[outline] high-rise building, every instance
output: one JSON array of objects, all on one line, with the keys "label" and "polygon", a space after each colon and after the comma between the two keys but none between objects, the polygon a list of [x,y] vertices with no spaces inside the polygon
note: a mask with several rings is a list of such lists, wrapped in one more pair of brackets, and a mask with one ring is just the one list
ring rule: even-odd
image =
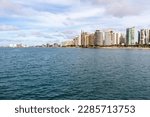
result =
[{"label": "high-rise building", "polygon": [[[104,40],[104,45],[106,45],[106,46],[110,46],[110,45],[119,45],[125,42],[123,40],[124,39],[122,33],[119,32],[115,32],[111,30],[107,30],[107,31],[105,31],[105,40]],[[121,40],[121,39],[123,39]],[[122,42],[121,42],[122,41]]]},{"label": "high-rise building", "polygon": [[116,34],[116,45],[120,45],[121,43],[121,38],[122,34],[118,32]]},{"label": "high-rise building", "polygon": [[115,33],[112,33],[112,45],[117,45],[117,33],[113,32]]},{"label": "high-rise building", "polygon": [[127,28],[126,31],[126,44],[129,45],[134,45],[138,44],[138,32],[137,32],[135,27],[131,27],[133,28]]},{"label": "high-rise building", "polygon": [[120,45],[125,45],[126,43],[126,38],[125,34],[122,34],[121,32],[120,39]]},{"label": "high-rise building", "polygon": [[74,38],[73,41],[75,47],[78,47],[78,36]]},{"label": "high-rise building", "polygon": [[78,39],[78,46],[81,47],[81,34],[77,37]]},{"label": "high-rise building", "polygon": [[84,47],[89,47],[90,43],[90,41],[89,34],[85,35],[85,42]]},{"label": "high-rise building", "polygon": [[89,46],[92,47],[94,46],[95,35],[94,34],[90,34],[89,37]]},{"label": "high-rise building", "polygon": [[89,46],[89,42],[90,38],[89,40],[89,34],[86,32],[81,32],[81,46],[84,47],[88,47]]},{"label": "high-rise building", "polygon": [[85,44],[85,36],[87,33],[86,32],[82,32],[81,30],[81,46],[83,47]]},{"label": "high-rise building", "polygon": [[141,40],[141,31],[138,31],[138,44],[142,43],[140,42]]},{"label": "high-rise building", "polygon": [[139,44],[149,44],[150,40],[149,42],[150,38],[150,30],[148,29],[142,29],[140,32],[140,39]]},{"label": "high-rise building", "polygon": [[[105,38],[104,45],[108,46],[112,45],[113,41],[113,31],[109,30],[111,31],[106,31],[105,34]],[[114,37],[115,39],[115,36]]]},{"label": "high-rise building", "polygon": [[95,32],[95,36],[94,45],[97,46],[102,46],[103,44],[103,32],[99,30],[96,30]]}]

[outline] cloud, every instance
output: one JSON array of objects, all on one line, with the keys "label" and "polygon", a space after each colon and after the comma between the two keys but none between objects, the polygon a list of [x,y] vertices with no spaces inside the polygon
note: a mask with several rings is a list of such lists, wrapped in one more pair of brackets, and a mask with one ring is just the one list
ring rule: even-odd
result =
[{"label": "cloud", "polygon": [[111,4],[106,7],[107,9],[106,8],[106,13],[114,16],[117,17],[132,16],[138,15],[141,14],[142,10],[142,8],[139,8],[141,7],[135,5],[132,3],[122,0],[123,1],[115,2]]},{"label": "cloud", "polygon": [[[22,6],[19,4],[17,4],[9,0],[0,0],[0,14],[6,15],[11,14],[13,13],[20,14],[22,10]],[[8,14],[6,14],[6,13],[7,13]]]},{"label": "cloud", "polygon": [[129,27],[134,26],[144,28],[146,28],[144,27],[148,28],[150,24],[149,20],[150,16],[150,14],[146,15],[134,16],[126,17],[125,17],[121,20],[123,21],[119,21],[123,24],[120,24],[125,26],[123,27]]},{"label": "cloud", "polygon": [[88,9],[90,8],[85,8],[83,9],[77,10],[73,10],[70,12],[60,14],[56,14],[48,12],[39,12],[38,15],[33,16],[35,17],[30,17],[37,22],[35,23],[38,24],[40,26],[46,27],[57,28],[57,27],[60,28],[64,28],[71,27],[79,25],[84,24],[88,18],[92,17],[97,16],[97,14],[101,15],[103,13],[103,9],[94,8],[89,11]]},{"label": "cloud", "polygon": [[79,1],[81,0],[37,0],[37,2],[41,3],[45,3],[55,5],[74,5],[81,2]]},{"label": "cloud", "polygon": [[15,31],[19,29],[18,27],[11,25],[0,25],[0,31]]},{"label": "cloud", "polygon": [[99,16],[103,14],[104,10],[105,9],[99,8],[93,8],[95,7],[92,8],[88,6],[89,7],[83,7],[79,9],[68,14],[68,17],[71,19],[80,19],[87,18],[99,15]]},{"label": "cloud", "polygon": [[21,40],[19,41],[33,39],[35,42],[35,38],[37,40],[41,40],[39,41],[40,43],[43,42],[44,39],[45,43],[57,40],[64,39],[67,37],[62,33],[60,32],[43,32],[36,30],[35,32],[34,30],[29,32],[23,31],[18,32],[18,35],[15,37],[20,39]]},{"label": "cloud", "polygon": [[[94,0],[90,1],[91,4],[96,6],[103,7],[105,10],[106,15],[111,15],[115,17],[120,17],[131,16],[135,16],[141,14],[144,10],[148,8],[148,5],[143,2],[141,4],[140,0],[118,0],[120,1],[116,0]],[[88,2],[87,0],[84,1]]]}]

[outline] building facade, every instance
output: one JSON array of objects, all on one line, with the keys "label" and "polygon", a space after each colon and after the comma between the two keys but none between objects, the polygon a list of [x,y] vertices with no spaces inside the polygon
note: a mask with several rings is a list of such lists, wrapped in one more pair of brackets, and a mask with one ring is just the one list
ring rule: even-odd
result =
[{"label": "building facade", "polygon": [[103,37],[103,32],[99,30],[96,30],[95,33],[94,37],[95,35],[94,45],[97,46],[103,46],[103,39],[104,35]]},{"label": "building facade", "polygon": [[129,45],[134,45],[138,44],[138,33],[135,27],[131,27],[133,28],[127,28],[126,31],[126,44]]},{"label": "building facade", "polygon": [[90,34],[89,37],[89,45],[90,47],[94,47],[95,44],[94,43],[95,39],[95,35],[94,34]]},{"label": "building facade", "polygon": [[89,34],[86,32],[81,32],[81,46],[84,47],[88,47],[90,43],[89,39],[90,40],[89,38]]},{"label": "building facade", "polygon": [[115,36],[113,36],[113,35],[113,31],[106,31],[105,33],[105,37],[104,44],[105,46],[109,46],[113,44],[113,37],[115,38]]},{"label": "building facade", "polygon": [[148,29],[141,29],[140,33],[140,37],[139,44],[149,44],[150,42],[150,30]]}]

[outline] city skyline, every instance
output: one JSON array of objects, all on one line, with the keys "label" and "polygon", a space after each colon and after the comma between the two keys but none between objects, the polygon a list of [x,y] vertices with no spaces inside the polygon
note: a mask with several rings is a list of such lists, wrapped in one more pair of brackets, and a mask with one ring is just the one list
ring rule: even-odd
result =
[{"label": "city skyline", "polygon": [[96,31],[91,33],[87,32],[81,31],[81,33],[77,36],[70,40],[62,42],[62,47],[82,47],[86,48],[91,47],[106,47],[110,46],[119,47],[149,47],[150,43],[150,29],[143,29],[137,30],[136,27],[129,27],[131,28],[126,28],[126,33],[123,33],[118,31],[110,30],[112,29],[106,30],[94,30]]},{"label": "city skyline", "polygon": [[105,29],[109,28],[116,29],[121,32],[123,31],[125,32],[127,28],[134,26],[140,29],[145,29],[150,27],[149,18],[150,20],[150,13],[149,15],[150,10],[149,5],[150,1],[132,0],[94,0],[90,1],[86,0],[57,0],[53,1],[49,0],[32,0],[28,1],[20,0],[0,0],[0,46],[4,46],[10,44],[21,43],[29,45],[36,45],[50,42],[55,43],[55,42],[59,43],[67,39],[71,39],[80,33],[81,30],[85,30],[89,32],[93,32],[97,29]]}]

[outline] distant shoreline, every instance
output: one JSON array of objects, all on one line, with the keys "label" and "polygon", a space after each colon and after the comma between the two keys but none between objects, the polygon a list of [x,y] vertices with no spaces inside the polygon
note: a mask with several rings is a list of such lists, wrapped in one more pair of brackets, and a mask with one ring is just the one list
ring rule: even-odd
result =
[{"label": "distant shoreline", "polygon": [[111,46],[113,47],[109,46],[105,46],[101,47],[0,47],[1,48],[80,48],[87,49],[85,48],[90,49],[150,49],[150,47],[132,47],[118,46],[120,47],[116,46]]},{"label": "distant shoreline", "polygon": [[[94,47],[96,48],[92,47],[88,47],[87,49],[145,49],[150,49],[150,47]],[[85,49],[87,48],[83,47],[59,47],[62,48],[81,48]]]}]

